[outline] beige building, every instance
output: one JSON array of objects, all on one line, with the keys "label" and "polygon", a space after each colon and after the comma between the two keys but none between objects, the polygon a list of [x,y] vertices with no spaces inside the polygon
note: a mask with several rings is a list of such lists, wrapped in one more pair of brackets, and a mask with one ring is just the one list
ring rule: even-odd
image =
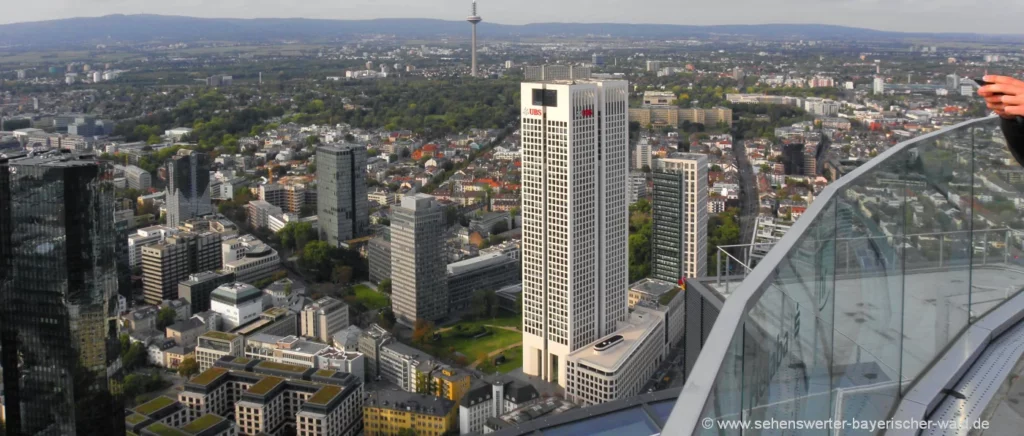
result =
[{"label": "beige building", "polygon": [[302,310],[301,317],[301,336],[312,338],[327,343],[331,342],[333,334],[343,329],[349,325],[349,319],[348,306],[343,302],[330,297],[323,297]]},{"label": "beige building", "polygon": [[191,273],[221,269],[220,243],[221,239],[219,234],[211,232],[198,233],[184,232],[176,235],[166,237],[164,241],[141,247],[144,294],[147,304],[160,305],[162,301],[177,298],[179,282],[187,281]]},{"label": "beige building", "polygon": [[244,337],[240,335],[216,331],[209,331],[199,336],[195,352],[200,371],[204,371],[212,367],[217,360],[225,356],[232,356],[239,357],[243,356],[244,350]]},{"label": "beige building", "polygon": [[638,123],[642,126],[680,126],[684,121],[707,126],[714,126],[723,121],[731,127],[732,123],[732,109],[723,107],[717,107],[709,109],[695,108],[680,108],[673,106],[654,106],[646,105],[641,108],[629,108],[629,121]]},{"label": "beige building", "polygon": [[195,416],[212,413],[222,415],[233,413],[240,434],[276,434],[289,433],[305,436],[335,435],[354,436],[362,430],[363,387],[357,378],[348,373],[270,362],[242,357],[217,360],[216,365],[186,383],[177,400],[189,410],[190,415]]}]

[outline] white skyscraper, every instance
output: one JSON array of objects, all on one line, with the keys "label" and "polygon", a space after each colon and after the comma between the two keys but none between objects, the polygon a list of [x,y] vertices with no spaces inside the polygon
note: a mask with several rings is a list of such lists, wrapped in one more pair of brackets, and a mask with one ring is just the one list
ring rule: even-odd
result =
[{"label": "white skyscraper", "polygon": [[168,161],[167,168],[168,182],[166,195],[167,207],[167,226],[176,227],[190,219],[207,215],[213,212],[209,191],[210,176],[209,171],[209,159],[206,154],[183,149]]},{"label": "white skyscraper", "polygon": [[652,148],[647,138],[641,138],[638,142],[635,153],[634,168],[639,170],[646,166],[650,169],[652,166]]},{"label": "white skyscraper", "polygon": [[884,94],[885,84],[885,79],[881,77],[876,77],[873,82],[873,93],[876,95],[880,95]]},{"label": "white skyscraper", "polygon": [[[653,276],[671,282],[680,278],[679,271],[681,265],[682,275],[689,278],[706,276],[707,271],[708,177],[708,160],[706,155],[694,153],[674,153],[665,158],[656,160],[657,173],[655,175],[654,206],[652,246]],[[664,177],[665,174],[682,174],[681,185],[672,183],[672,177]],[[672,240],[682,235],[681,241]],[[676,209],[667,211],[665,206]]]},{"label": "white skyscraper", "polygon": [[566,356],[616,329],[616,323],[627,317],[628,161],[628,82],[621,80],[586,80],[527,82],[522,84],[522,198],[523,232],[522,246],[524,317],[524,373],[566,386]]}]

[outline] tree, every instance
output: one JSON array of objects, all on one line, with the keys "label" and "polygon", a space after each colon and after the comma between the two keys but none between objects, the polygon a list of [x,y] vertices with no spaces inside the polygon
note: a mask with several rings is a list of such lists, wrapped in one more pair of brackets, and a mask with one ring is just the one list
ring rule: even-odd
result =
[{"label": "tree", "polygon": [[395,325],[397,321],[395,316],[391,307],[382,308],[378,316],[378,324],[382,327],[387,330],[391,330]]},{"label": "tree", "polygon": [[315,135],[307,136],[305,142],[307,146],[313,146],[321,143],[321,141],[320,137]]},{"label": "tree", "polygon": [[400,157],[404,159],[410,157],[411,153],[408,147],[402,147],[400,151]]},{"label": "tree", "polygon": [[649,165],[646,164],[642,166],[641,171],[645,173],[651,173],[651,169]]},{"label": "tree", "polygon": [[350,283],[352,279],[353,275],[353,268],[343,265],[336,265],[332,271],[332,282],[338,285],[346,285]]},{"label": "tree", "polygon": [[178,369],[178,374],[187,379],[191,377],[199,372],[199,366],[195,358],[189,357],[180,362]]},{"label": "tree", "polygon": [[130,349],[132,343],[129,334],[124,333],[119,336],[120,346],[120,355],[123,357]]},{"label": "tree", "polygon": [[177,314],[174,309],[169,306],[164,306],[158,313],[156,325],[158,331],[163,331],[166,327],[175,323],[176,318]]},{"label": "tree", "polygon": [[355,142],[355,137],[350,133],[346,133],[344,137],[345,141],[350,143]]},{"label": "tree", "polygon": [[302,250],[302,255],[299,261],[305,269],[317,272],[317,280],[324,280],[329,279],[332,271],[330,267],[331,259],[331,248],[326,241],[314,241],[307,244]]},{"label": "tree", "polygon": [[131,369],[140,366],[145,363],[147,354],[144,345],[140,342],[133,342],[128,350],[122,358],[122,364],[127,369]]},{"label": "tree", "polygon": [[433,336],[434,326],[432,322],[420,318],[415,321],[412,339],[415,343],[423,344]]},{"label": "tree", "polygon": [[381,293],[390,294],[392,290],[392,280],[389,278],[385,278],[379,283],[377,287],[377,291]]}]

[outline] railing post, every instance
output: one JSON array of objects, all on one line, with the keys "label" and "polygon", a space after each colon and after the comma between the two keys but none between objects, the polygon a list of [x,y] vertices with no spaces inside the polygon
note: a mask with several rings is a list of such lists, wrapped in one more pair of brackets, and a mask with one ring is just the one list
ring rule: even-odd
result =
[{"label": "railing post", "polygon": [[939,250],[939,265],[940,269],[943,265],[944,255],[944,234],[940,234],[940,238],[939,239],[940,243]]},{"label": "railing post", "polygon": [[720,286],[721,284],[721,256],[722,250],[720,247],[717,249],[716,258],[716,265],[717,281],[717,285]]},{"label": "railing post", "polygon": [[1004,230],[1004,249],[1003,247],[1004,255],[1004,264],[1009,264],[1009,253],[1010,249],[1009,242],[1009,229]]},{"label": "railing post", "polygon": [[850,271],[850,240],[846,240],[845,259],[845,270],[846,268],[845,274],[849,275]]},{"label": "railing post", "polygon": [[982,265],[986,265],[987,263],[987,256],[988,246],[987,242],[988,236],[989,231],[985,231],[983,234],[983,260]]}]

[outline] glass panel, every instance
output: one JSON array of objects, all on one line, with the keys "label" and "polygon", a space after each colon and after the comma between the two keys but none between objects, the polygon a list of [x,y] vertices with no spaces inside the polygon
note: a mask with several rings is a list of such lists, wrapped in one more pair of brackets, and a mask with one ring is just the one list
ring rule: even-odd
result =
[{"label": "glass panel", "polygon": [[823,420],[831,416],[830,399],[831,382],[829,361],[831,357],[835,262],[835,205],[830,201],[815,218],[796,245],[777,266],[774,280],[750,312],[745,326],[744,407],[748,414],[746,420]]},{"label": "glass panel", "polygon": [[898,160],[906,169],[900,186],[906,194],[901,214],[906,236],[901,242],[904,259],[904,307],[913,314],[904,318],[904,335],[901,372],[903,381],[910,381],[919,376],[968,324],[971,293],[971,259],[972,255],[971,208],[973,169],[974,161],[970,131],[966,128],[960,128],[915,144],[899,155]]},{"label": "glass panel", "polygon": [[716,420],[738,420],[742,419],[741,401],[742,397],[743,355],[744,332],[742,324],[730,343],[725,357],[722,362],[713,387],[701,413],[701,421],[696,427],[696,433],[701,434],[721,436],[742,434],[739,429],[722,429],[715,425],[706,425],[708,418]]},{"label": "glass panel", "polygon": [[[835,284],[834,346],[832,355],[833,399],[836,409],[845,411],[851,407],[847,402],[852,392],[890,392],[872,398],[872,407],[887,412],[895,405],[901,358],[904,284],[901,242],[905,234],[903,221],[906,192],[903,181],[906,173],[905,152],[881,161],[872,161],[873,167],[867,172],[852,180],[836,194],[837,250],[838,271]],[[887,381],[888,385],[873,386]]]},{"label": "glass panel", "polygon": [[970,313],[973,319],[978,319],[1010,297],[1018,293],[1024,285],[1024,271],[1020,270],[1022,256],[1020,240],[1014,236],[1014,232],[1024,229],[1024,213],[1020,213],[1024,203],[1019,196],[1024,190],[1024,172],[1005,146],[1005,139],[995,121],[991,120],[970,126],[974,145],[971,156],[973,196],[972,210],[974,226]]},{"label": "glass panel", "polygon": [[645,411],[640,406],[607,414],[544,430],[542,434],[550,436],[575,436],[584,435],[607,436],[636,435],[649,435],[658,434],[661,430],[653,424]]}]

